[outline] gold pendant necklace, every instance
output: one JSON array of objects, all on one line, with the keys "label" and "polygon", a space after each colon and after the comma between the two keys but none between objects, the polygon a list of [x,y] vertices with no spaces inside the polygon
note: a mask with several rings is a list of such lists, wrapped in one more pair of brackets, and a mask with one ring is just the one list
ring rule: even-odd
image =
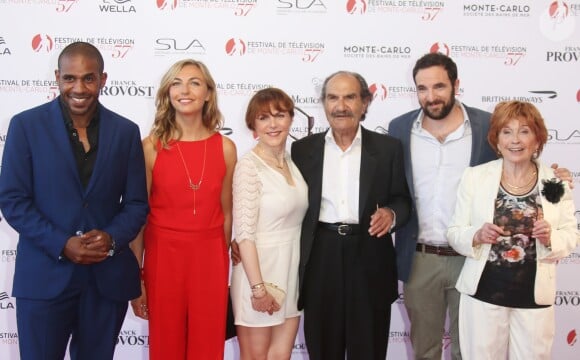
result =
[{"label": "gold pendant necklace", "polygon": [[536,183],[536,177],[537,171],[533,171],[530,176],[530,177],[526,182],[525,184],[521,186],[517,186],[509,183],[505,177],[503,173],[502,176],[501,183],[506,187],[512,190],[513,192],[518,193],[522,192],[524,190],[528,190],[532,184]]},{"label": "gold pendant necklace", "polygon": [[207,138],[204,142],[204,151],[203,164],[201,173],[199,181],[195,184],[191,179],[189,171],[178,142],[176,142],[176,146],[178,150],[181,159],[187,176],[188,181],[188,185],[191,190],[193,190],[194,198],[193,214],[196,215],[196,193],[200,188],[202,183],[205,170],[206,163],[207,143]]}]

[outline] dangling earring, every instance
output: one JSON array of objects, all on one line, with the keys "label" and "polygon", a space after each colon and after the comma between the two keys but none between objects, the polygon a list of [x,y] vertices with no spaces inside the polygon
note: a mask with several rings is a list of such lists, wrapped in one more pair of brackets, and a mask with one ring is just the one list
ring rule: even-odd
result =
[{"label": "dangling earring", "polygon": [[539,154],[539,152],[537,148],[533,153],[532,155],[532,159],[534,159],[534,160],[538,158]]},{"label": "dangling earring", "polygon": [[498,158],[501,158],[502,156],[502,154],[500,150],[499,151],[499,146],[497,149],[497,153],[496,151]]}]

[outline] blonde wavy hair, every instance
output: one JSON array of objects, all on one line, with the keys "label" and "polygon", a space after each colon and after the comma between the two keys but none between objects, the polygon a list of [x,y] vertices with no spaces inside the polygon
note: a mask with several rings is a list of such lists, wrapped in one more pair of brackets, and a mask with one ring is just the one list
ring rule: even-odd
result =
[{"label": "blonde wavy hair", "polygon": [[175,108],[172,106],[169,95],[169,90],[174,79],[183,68],[191,65],[196,67],[200,70],[208,88],[209,94],[209,99],[204,105],[202,111],[202,121],[204,126],[210,130],[217,130],[221,128],[223,124],[223,116],[218,107],[216,84],[205,64],[200,61],[189,59],[184,59],[173,64],[163,76],[155,99],[156,112],[150,135],[161,142],[162,148],[169,148],[168,144],[176,133],[178,140],[182,135],[182,130],[176,121],[175,114]]}]

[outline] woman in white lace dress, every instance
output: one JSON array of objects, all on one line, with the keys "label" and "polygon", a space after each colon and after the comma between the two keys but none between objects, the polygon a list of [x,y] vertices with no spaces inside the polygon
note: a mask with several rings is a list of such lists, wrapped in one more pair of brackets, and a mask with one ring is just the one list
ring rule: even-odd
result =
[{"label": "woman in white lace dress", "polygon": [[231,286],[231,292],[241,358],[289,359],[299,325],[300,313],[297,308],[298,290],[298,276],[300,233],[302,220],[308,205],[306,184],[286,149],[286,142],[294,114],[294,104],[290,97],[280,89],[268,88],[257,92],[249,102],[246,114],[246,124],[258,140],[257,145],[240,159],[235,169],[233,188],[235,232],[242,263],[233,267]]}]

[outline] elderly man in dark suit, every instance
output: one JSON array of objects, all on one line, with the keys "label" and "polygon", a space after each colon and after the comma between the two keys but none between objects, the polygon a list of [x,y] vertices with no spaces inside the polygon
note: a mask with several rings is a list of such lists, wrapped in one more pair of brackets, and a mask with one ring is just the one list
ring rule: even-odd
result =
[{"label": "elderly man in dark suit", "polygon": [[20,113],[11,120],[4,149],[0,179],[0,206],[7,221],[19,234],[13,289],[17,305],[17,321],[21,360],[63,359],[70,338],[70,359],[112,359],[117,338],[130,300],[140,295],[139,268],[135,257],[127,246],[144,224],[148,210],[144,160],[138,125],[104,107],[98,101],[99,94],[106,81],[102,56],[96,47],[87,43],[77,42],[69,45],[61,52],[55,73],[61,96],[51,102]]},{"label": "elderly man in dark suit", "polygon": [[292,157],[309,186],[309,207],[304,219],[301,236],[300,281],[299,307],[304,309],[304,328],[310,360],[344,359],[346,354],[349,359],[384,359],[386,355],[391,304],[398,296],[395,253],[390,233],[406,222],[410,212],[410,199],[404,175],[402,146],[399,141],[391,137],[366,130],[361,125],[372,97],[365,79],[357,73],[341,71],[328,76],[324,83],[321,97],[331,130],[313,135],[292,144]]}]

